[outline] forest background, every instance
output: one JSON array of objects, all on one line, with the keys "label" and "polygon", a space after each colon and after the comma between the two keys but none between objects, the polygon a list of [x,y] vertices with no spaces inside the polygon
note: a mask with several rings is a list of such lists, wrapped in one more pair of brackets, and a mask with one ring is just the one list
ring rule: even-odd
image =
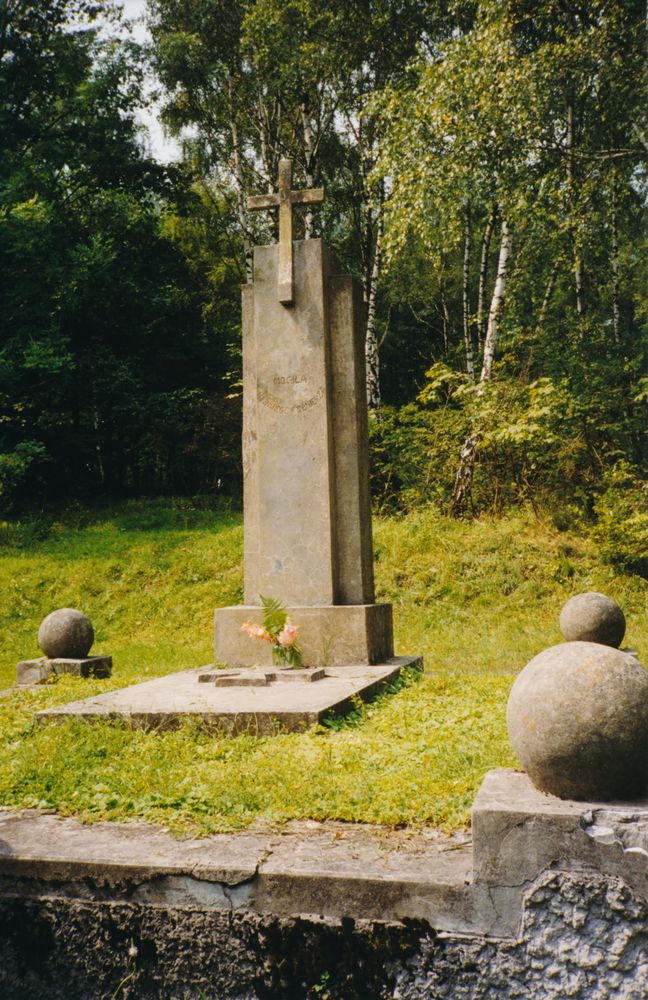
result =
[{"label": "forest background", "polygon": [[[648,20],[646,5],[635,0],[490,0],[423,3],[405,0],[148,0],[150,46],[96,25],[124,23],[120,7],[88,0],[0,0],[0,503],[8,514],[126,496],[183,494],[206,504],[241,498],[240,284],[251,277],[250,247],[274,238],[273,219],[247,216],[246,196],[273,189],[280,157],[293,157],[296,185],[326,187],[324,209],[299,217],[300,237],[323,236],[364,288],[374,500],[386,512],[430,503],[456,516],[475,516],[527,503],[550,514],[557,526],[592,530],[606,559],[644,575],[648,567],[648,484],[646,473],[648,278],[646,235]],[[179,162],[162,165],[148,151],[136,118],[154,72],[164,124],[183,150]]]}]

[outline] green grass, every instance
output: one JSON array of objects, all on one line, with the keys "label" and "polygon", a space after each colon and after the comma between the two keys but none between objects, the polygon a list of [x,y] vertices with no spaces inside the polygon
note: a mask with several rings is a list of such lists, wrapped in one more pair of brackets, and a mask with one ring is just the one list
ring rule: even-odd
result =
[{"label": "green grass", "polygon": [[591,540],[555,530],[550,522],[527,512],[469,523],[453,522],[428,509],[403,517],[375,521],[377,599],[393,601],[398,652],[424,653],[428,674],[356,712],[348,722],[298,735],[218,737],[188,725],[174,733],[135,732],[119,725],[71,721],[37,728],[31,721],[39,708],[210,661],[213,607],[241,601],[242,528],[239,514],[196,510],[186,503],[136,502],[95,512],[72,509],[54,523],[32,522],[0,524],[0,687],[13,683],[16,660],[39,654],[35,638],[40,619],[56,606],[80,606],[97,627],[96,651],[114,654],[115,674],[106,682],[63,677],[55,684],[0,699],[0,806],[50,808],[85,820],[142,818],[161,823],[178,833],[204,833],[296,818],[330,818],[391,824],[430,824],[450,830],[466,824],[469,807],[486,769],[514,765],[505,731],[505,705],[514,673],[543,648],[561,640],[556,621],[561,605],[573,593],[596,588],[619,600],[628,617],[628,641],[648,657],[648,583],[638,577],[619,575],[600,562]]}]

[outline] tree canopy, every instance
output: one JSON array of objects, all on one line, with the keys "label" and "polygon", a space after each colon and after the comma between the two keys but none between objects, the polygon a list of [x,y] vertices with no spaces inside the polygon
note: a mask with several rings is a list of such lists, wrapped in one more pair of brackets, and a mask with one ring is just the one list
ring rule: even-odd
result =
[{"label": "tree canopy", "polygon": [[[246,212],[247,195],[273,189],[280,157],[292,157],[298,184],[328,188],[323,212],[301,214],[299,238],[323,234],[364,287],[368,399],[372,412],[374,496],[388,506],[434,501],[462,516],[530,500],[612,525],[618,509],[632,546],[640,545],[646,451],[648,279],[646,260],[646,4],[628,0],[486,0],[420,3],[415,0],[288,0],[147,0],[151,42],[146,51],[113,32],[98,30],[98,16],[120,25],[120,8],[85,0],[54,0],[47,4],[6,0],[0,18],[0,258],[4,292],[0,304],[0,498],[5,505],[50,497],[139,492],[239,492],[240,350],[239,283],[251,277],[251,245],[272,236],[273,220]],[[150,73],[157,74],[165,126],[183,145],[180,163],[164,167],[147,152],[136,117]]]}]

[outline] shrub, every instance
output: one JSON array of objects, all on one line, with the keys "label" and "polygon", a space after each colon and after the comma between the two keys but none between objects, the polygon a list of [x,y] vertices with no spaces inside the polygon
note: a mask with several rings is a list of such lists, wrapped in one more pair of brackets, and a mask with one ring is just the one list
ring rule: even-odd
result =
[{"label": "shrub", "polygon": [[648,481],[644,479],[627,463],[623,462],[616,465],[605,477],[605,489],[595,504],[596,523],[593,534],[600,547],[601,554],[606,561],[618,567],[626,569],[648,578]]}]

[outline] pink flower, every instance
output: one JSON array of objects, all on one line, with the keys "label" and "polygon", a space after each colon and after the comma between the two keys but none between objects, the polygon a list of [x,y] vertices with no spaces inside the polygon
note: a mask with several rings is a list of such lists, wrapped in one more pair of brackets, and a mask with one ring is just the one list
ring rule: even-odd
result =
[{"label": "pink flower", "polygon": [[279,634],[277,638],[278,643],[283,647],[293,646],[296,641],[298,629],[289,619],[287,619],[283,629]]},{"label": "pink flower", "polygon": [[241,631],[243,631],[251,637],[272,641],[272,638],[266,630],[262,626],[249,622],[245,622],[241,627]]}]

